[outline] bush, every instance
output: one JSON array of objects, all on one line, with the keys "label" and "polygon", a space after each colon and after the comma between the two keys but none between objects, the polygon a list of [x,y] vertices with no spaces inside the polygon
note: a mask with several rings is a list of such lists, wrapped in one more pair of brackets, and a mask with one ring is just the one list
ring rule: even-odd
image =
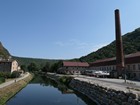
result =
[{"label": "bush", "polygon": [[13,71],[11,75],[11,78],[18,78],[20,75],[21,74],[17,71]]},{"label": "bush", "polygon": [[0,84],[4,82],[5,82],[5,78],[4,77],[0,77]]},{"label": "bush", "polygon": [[10,78],[11,74],[12,73],[6,72],[0,72],[0,77],[9,78]]}]

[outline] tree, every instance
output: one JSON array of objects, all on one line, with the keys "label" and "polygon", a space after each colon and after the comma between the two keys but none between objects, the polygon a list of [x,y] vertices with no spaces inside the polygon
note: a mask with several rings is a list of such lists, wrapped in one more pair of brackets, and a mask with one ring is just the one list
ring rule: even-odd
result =
[{"label": "tree", "polygon": [[11,78],[18,78],[20,75],[21,74],[17,71],[13,71],[11,75]]},{"label": "tree", "polygon": [[53,72],[57,72],[58,67],[58,63],[55,63],[51,66],[50,71]]},{"label": "tree", "polygon": [[41,69],[43,73],[44,72],[49,72],[50,70],[50,63],[48,62],[46,62],[45,66]]},{"label": "tree", "polygon": [[26,65],[21,65],[21,70],[23,70],[25,72],[27,68],[26,69]]},{"label": "tree", "polygon": [[35,63],[30,63],[28,67],[28,70],[31,72],[39,70],[38,69]]},{"label": "tree", "polygon": [[61,66],[62,68],[62,61],[61,60],[59,61],[58,62],[53,64],[50,69],[51,72],[57,72],[57,71]]}]

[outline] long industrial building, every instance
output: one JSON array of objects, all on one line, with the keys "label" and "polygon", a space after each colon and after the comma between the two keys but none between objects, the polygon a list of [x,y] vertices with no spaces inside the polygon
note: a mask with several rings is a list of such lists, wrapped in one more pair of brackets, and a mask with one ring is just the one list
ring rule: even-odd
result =
[{"label": "long industrial building", "polygon": [[[140,80],[140,52],[136,52],[138,53],[134,53],[127,55],[126,54],[124,60],[125,66],[123,70],[123,73],[126,73],[127,77],[128,78]],[[95,70],[99,70],[106,71],[112,73],[110,72],[116,71],[116,57],[112,58],[105,59],[99,60],[98,60],[90,64],[90,69]]]}]

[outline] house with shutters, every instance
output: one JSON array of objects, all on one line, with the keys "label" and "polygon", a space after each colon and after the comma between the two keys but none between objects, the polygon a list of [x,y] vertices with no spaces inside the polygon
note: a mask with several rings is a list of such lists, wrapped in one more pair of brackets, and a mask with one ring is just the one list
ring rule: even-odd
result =
[{"label": "house with shutters", "polygon": [[19,71],[20,69],[20,67],[17,61],[15,60],[1,60],[0,63],[0,72],[8,72],[12,73],[14,71]]}]

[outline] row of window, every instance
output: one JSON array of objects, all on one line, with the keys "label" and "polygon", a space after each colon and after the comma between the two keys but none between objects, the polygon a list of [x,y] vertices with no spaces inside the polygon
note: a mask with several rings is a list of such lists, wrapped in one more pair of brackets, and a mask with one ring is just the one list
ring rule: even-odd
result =
[{"label": "row of window", "polygon": [[98,70],[115,70],[116,68],[116,66],[104,66],[102,67],[94,67],[91,69]]},{"label": "row of window", "polygon": [[67,69],[69,68],[73,69],[77,69],[86,68],[84,67],[64,67]]},{"label": "row of window", "polygon": [[126,68],[128,70],[140,70],[140,64],[135,64],[131,65],[127,65]]},{"label": "row of window", "polygon": [[[116,70],[116,66],[104,66],[100,67],[92,67],[92,69],[97,70]],[[140,70],[140,64],[132,64],[130,65],[126,65],[126,70]]]}]

